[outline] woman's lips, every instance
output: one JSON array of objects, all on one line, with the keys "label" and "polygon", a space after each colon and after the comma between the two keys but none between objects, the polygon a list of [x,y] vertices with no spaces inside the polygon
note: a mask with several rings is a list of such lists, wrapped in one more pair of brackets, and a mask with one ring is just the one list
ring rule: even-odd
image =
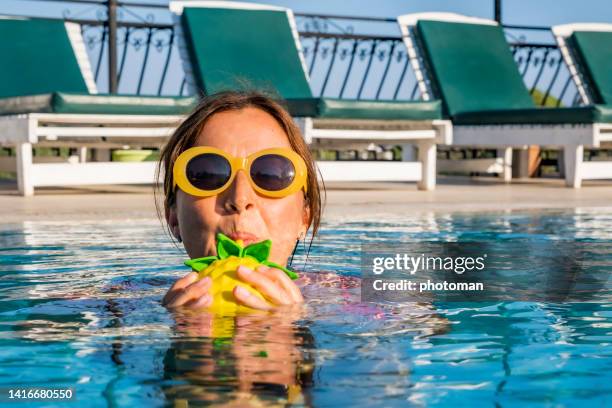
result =
[{"label": "woman's lips", "polygon": [[239,232],[235,232],[224,234],[226,235],[231,239],[235,241],[241,240],[242,241],[244,246],[250,245],[252,243],[258,242],[259,240],[257,236],[248,232],[238,231]]}]

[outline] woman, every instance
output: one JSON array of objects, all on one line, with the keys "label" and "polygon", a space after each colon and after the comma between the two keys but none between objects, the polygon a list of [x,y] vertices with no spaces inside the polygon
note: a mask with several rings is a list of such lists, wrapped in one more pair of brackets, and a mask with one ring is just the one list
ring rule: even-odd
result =
[{"label": "woman", "polygon": [[[284,266],[298,243],[312,227],[312,237],[317,233],[321,214],[321,203],[314,162],[299,130],[288,113],[271,98],[257,92],[224,92],[205,98],[195,110],[177,129],[162,152],[160,167],[164,175],[164,211],[169,230],[178,241],[183,243],[190,258],[197,258],[216,254],[215,236],[220,232],[235,240],[242,240],[245,245],[267,239],[273,241],[269,260]],[[269,302],[260,299],[238,284],[232,291],[238,303],[258,310],[270,310],[282,305],[300,304],[303,298],[298,285],[279,269],[262,266],[255,270],[242,266],[236,271],[239,279],[256,288]],[[212,282],[207,278],[197,281],[198,273],[192,272],[174,283],[161,302],[169,309],[181,307],[195,309],[211,306],[213,300],[208,292]],[[174,172],[177,160],[187,163],[183,171]],[[252,163],[242,168],[229,163],[241,163],[245,157]],[[300,179],[300,169],[304,177]]]}]

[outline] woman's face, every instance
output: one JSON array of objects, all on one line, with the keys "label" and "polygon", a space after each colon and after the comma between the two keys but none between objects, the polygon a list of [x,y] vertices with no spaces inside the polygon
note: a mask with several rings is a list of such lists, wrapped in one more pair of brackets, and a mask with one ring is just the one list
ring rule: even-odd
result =
[{"label": "woman's face", "polygon": [[[176,204],[167,212],[167,220],[174,235],[181,238],[189,256],[195,258],[216,254],[215,239],[217,233],[222,233],[235,240],[242,239],[245,245],[267,239],[272,239],[271,261],[285,265],[299,235],[307,230],[308,211],[305,205],[303,190],[282,198],[271,198],[260,195],[253,189],[244,171],[240,170],[229,187],[219,195],[204,198],[191,196],[177,188]],[[262,110],[252,107],[217,113],[210,117],[201,132],[194,146],[209,146],[218,148],[236,157],[245,157],[253,153],[270,148],[291,148],[288,138],[283,129],[273,117]]]}]

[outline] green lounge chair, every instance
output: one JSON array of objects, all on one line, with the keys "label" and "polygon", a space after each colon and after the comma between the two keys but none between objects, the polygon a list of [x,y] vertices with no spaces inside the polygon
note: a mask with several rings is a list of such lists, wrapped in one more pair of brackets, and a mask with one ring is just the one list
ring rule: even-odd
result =
[{"label": "green lounge chair", "polygon": [[371,143],[390,144],[416,143],[419,148],[419,162],[320,161],[318,166],[325,181],[346,180],[388,180],[417,181],[420,189],[433,190],[435,182],[436,143],[448,143],[452,137],[450,121],[442,120],[440,102],[358,101],[313,97],[310,87],[293,14],[290,9],[252,3],[193,1],[172,1],[169,8],[174,14],[180,51],[191,92],[209,94],[225,90],[244,87],[244,80],[250,86],[275,92],[281,97],[302,129],[305,139],[313,147],[345,147],[366,146]]},{"label": "green lounge chair", "polygon": [[[87,147],[96,148],[101,160],[103,155],[108,156],[109,148],[119,148],[125,145],[159,145],[167,138],[183,115],[198,102],[193,98],[148,97],[113,95],[98,95],[85,48],[78,25],[59,20],[0,17],[0,53],[4,60],[0,67],[0,146],[16,148],[16,157],[0,157],[0,171],[16,171],[19,191],[23,195],[32,195],[35,187],[98,184],[131,183],[151,183],[154,179],[154,163],[117,163],[108,161],[85,163]],[[33,157],[32,147],[53,147],[64,146],[80,148],[77,162],[56,158]]]},{"label": "green lounge chair", "polygon": [[587,105],[601,104],[612,105],[612,24],[598,23],[573,23],[563,25],[553,26],[552,30],[565,62],[577,87],[583,103]]},{"label": "green lounge chair", "polygon": [[[595,105],[612,112],[612,24],[598,23],[574,23],[564,25],[554,26],[552,30],[562,55],[580,95],[582,103],[586,105]],[[586,174],[586,178],[612,178],[612,166],[610,162],[600,161],[584,163],[582,173]],[[612,123],[601,123],[597,125],[602,136],[600,141],[607,142],[608,148],[612,143]]]},{"label": "green lounge chair", "polygon": [[564,150],[565,179],[568,186],[576,188],[581,186],[581,179],[612,178],[612,163],[582,162],[583,146],[596,147],[611,137],[603,131],[612,121],[612,108],[599,105],[571,108],[537,108],[523,82],[513,58],[502,29],[496,22],[449,13],[422,13],[399,16],[398,22],[417,77],[422,79],[419,83],[420,89],[426,100],[432,98],[442,98],[444,112],[453,120],[453,145],[492,147],[505,150],[506,180],[510,182],[511,147],[523,148],[530,145],[558,147]]}]

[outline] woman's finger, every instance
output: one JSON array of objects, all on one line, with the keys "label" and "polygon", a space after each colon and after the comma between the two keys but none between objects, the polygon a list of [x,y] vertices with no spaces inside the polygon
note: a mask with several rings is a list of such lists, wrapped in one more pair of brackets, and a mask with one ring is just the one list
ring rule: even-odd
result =
[{"label": "woman's finger", "polygon": [[193,299],[186,303],[185,303],[184,307],[188,308],[193,309],[205,308],[211,306],[212,304],[213,299],[211,295],[207,293],[203,295],[199,298]]},{"label": "woman's finger", "polygon": [[233,290],[234,296],[239,303],[250,308],[255,309],[261,310],[268,311],[274,308],[264,300],[254,295],[247,289],[239,285],[237,285]]},{"label": "woman's finger", "polygon": [[193,299],[199,298],[203,295],[207,293],[211,285],[211,280],[208,276],[184,288],[178,290],[178,294],[168,303],[166,307],[171,308],[182,306],[189,301]]},{"label": "woman's finger", "polygon": [[210,278],[205,278],[193,283],[187,287],[176,291],[175,295],[166,305],[167,308],[174,308],[186,305],[190,301],[198,299],[202,296],[207,294],[211,284]]},{"label": "woman's finger", "polygon": [[171,302],[173,298],[177,295],[179,290],[184,288],[190,285],[196,280],[198,276],[197,272],[190,272],[185,276],[179,279],[173,284],[164,297],[162,301],[162,305],[166,305],[167,303]]},{"label": "woman's finger", "polygon": [[286,273],[279,269],[265,266],[261,266],[256,270],[268,276],[273,280],[277,282],[282,286],[286,293],[288,293],[293,301],[297,303],[303,303],[303,298],[302,293],[295,283],[288,277]]},{"label": "woman's finger", "polygon": [[277,304],[290,304],[291,302],[289,295],[280,284],[273,281],[263,274],[241,265],[237,270],[238,277],[245,282],[250,284],[263,295],[274,303]]}]

